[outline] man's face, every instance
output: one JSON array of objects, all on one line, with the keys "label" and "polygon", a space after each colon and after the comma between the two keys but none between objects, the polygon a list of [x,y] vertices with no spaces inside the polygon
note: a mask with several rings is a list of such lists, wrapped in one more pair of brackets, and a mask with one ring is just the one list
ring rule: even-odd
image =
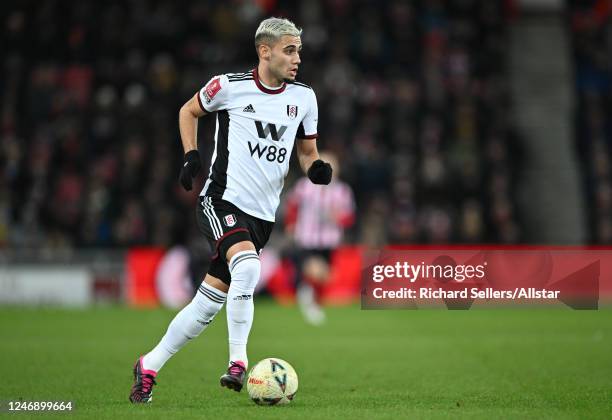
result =
[{"label": "man's face", "polygon": [[284,34],[278,42],[271,47],[271,52],[269,66],[270,70],[278,79],[285,80],[294,81],[296,77],[299,65],[301,61],[299,56],[302,46],[300,37],[285,35]]}]

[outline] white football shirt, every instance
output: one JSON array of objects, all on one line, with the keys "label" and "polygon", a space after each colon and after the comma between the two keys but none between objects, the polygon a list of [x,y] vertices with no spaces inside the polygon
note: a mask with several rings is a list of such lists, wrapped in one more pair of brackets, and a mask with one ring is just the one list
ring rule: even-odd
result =
[{"label": "white football shirt", "polygon": [[293,219],[295,242],[305,249],[333,249],[342,244],[344,229],[353,224],[355,208],[353,193],[349,185],[339,179],[335,179],[328,185],[314,185],[307,177],[302,177],[288,193],[286,202],[287,206],[287,217]]},{"label": "white football shirt", "polygon": [[256,69],[249,72],[219,75],[212,78],[199,92],[198,99],[203,110],[208,113],[216,112],[215,146],[208,178],[200,195],[213,196],[230,202],[246,213],[258,218],[273,222],[283,186],[289,167],[289,161],[296,138],[301,139],[312,139],[317,137],[318,108],[314,91],[307,85],[297,82],[287,82],[277,89],[266,88],[259,80]]}]

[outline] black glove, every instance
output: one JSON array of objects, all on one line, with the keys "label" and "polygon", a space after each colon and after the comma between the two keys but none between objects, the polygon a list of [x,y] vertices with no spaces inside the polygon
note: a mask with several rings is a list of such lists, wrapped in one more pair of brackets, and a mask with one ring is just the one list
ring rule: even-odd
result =
[{"label": "black glove", "polygon": [[311,167],[308,169],[307,174],[308,178],[315,184],[319,184],[326,185],[330,183],[332,178],[332,168],[330,164],[318,159],[312,163]]},{"label": "black glove", "polygon": [[184,159],[184,163],[180,173],[179,179],[182,186],[188,191],[192,190],[192,184],[193,178],[197,175],[201,168],[201,165],[199,153],[197,150],[191,150],[185,154]]}]

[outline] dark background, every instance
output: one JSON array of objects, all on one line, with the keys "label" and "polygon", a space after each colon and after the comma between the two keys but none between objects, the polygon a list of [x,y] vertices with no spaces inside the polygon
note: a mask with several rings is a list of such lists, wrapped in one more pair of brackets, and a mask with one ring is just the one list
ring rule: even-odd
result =
[{"label": "dark background", "polygon": [[[4,2],[1,7],[0,38],[2,62],[0,84],[0,247],[63,249],[183,244],[199,236],[193,215],[196,192],[185,193],[176,181],[183,160],[178,128],[178,108],[215,74],[247,70],[257,65],[253,39],[259,21],[269,16],[287,16],[304,29],[302,63],[298,79],[314,87],[319,103],[319,146],[341,156],[342,176],[354,189],[357,201],[357,223],[348,234],[348,241],[373,246],[395,243],[542,243],[536,234],[526,235],[525,208],[516,201],[525,154],[523,137],[513,117],[514,107],[508,84],[508,32],[517,11],[513,1],[357,1],[334,0],[305,2],[245,1],[214,2],[138,1],[41,1]],[[574,72],[575,110],[575,154],[580,164],[588,244],[612,244],[610,147],[611,141],[612,36],[609,1],[573,2],[564,12]],[[210,163],[214,117],[200,119],[199,147],[205,166]],[[294,161],[286,186],[300,176]]]}]

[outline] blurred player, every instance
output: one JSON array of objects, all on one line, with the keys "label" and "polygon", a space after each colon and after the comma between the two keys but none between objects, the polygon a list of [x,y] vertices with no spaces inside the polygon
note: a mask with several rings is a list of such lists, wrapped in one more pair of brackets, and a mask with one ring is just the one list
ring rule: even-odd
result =
[{"label": "blurred player", "polygon": [[300,179],[288,194],[285,222],[287,232],[293,236],[297,251],[295,256],[296,268],[296,293],[298,304],[306,320],[311,324],[318,325],[324,322],[325,316],[319,303],[322,291],[329,278],[331,253],[342,243],[344,230],[354,224],[355,210],[353,194],[349,185],[338,179],[339,172],[337,159],[330,153],[321,152],[321,158],[330,163],[333,169],[332,183],[324,187],[312,184],[307,178]]},{"label": "blurred player", "polygon": [[224,74],[214,77],[182,107],[179,116],[180,133],[185,153],[180,182],[187,191],[192,190],[192,180],[202,168],[196,142],[198,118],[216,112],[215,147],[207,180],[201,193],[197,210],[197,218],[200,230],[213,243],[216,250],[210,268],[193,300],[175,316],[158,345],[151,351],[138,359],[134,368],[135,381],[130,396],[131,402],[150,402],[156,375],[165,363],[190,340],[198,336],[210,323],[226,301],[229,347],[229,367],[220,380],[221,385],[237,391],[242,389],[248,362],[246,346],[254,315],[253,292],[260,276],[259,253],[269,239],[294,143],[301,168],[314,184],[329,184],[332,177],[332,167],[320,159],[316,147],[318,111],[315,93],[306,85],[295,81],[300,63],[301,30],[286,19],[270,18],[261,22],[255,34],[255,44],[259,61],[256,69],[243,73]]}]

